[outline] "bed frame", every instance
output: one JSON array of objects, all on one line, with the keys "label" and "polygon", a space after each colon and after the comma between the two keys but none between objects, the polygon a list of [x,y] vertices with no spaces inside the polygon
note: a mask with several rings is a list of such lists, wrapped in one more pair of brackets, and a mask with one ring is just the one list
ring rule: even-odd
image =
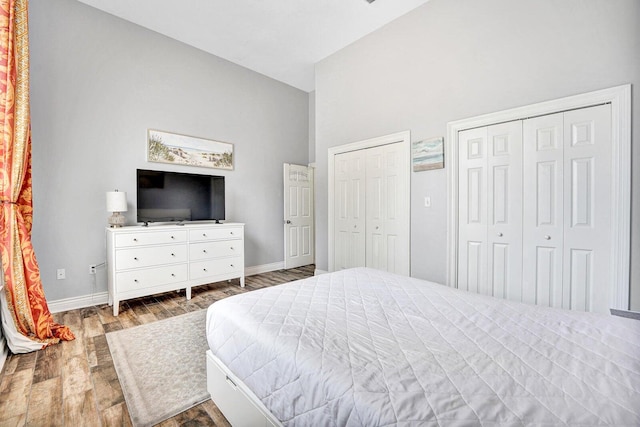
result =
[{"label": "bed frame", "polygon": [[210,394],[211,398],[233,427],[281,427],[282,423],[272,414],[247,386],[232,373],[211,351],[207,349],[206,354],[207,380],[207,389]]}]

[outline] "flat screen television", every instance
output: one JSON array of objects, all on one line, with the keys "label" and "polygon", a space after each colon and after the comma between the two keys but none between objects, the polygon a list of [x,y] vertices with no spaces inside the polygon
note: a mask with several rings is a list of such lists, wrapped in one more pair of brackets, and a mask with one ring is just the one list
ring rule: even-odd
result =
[{"label": "flat screen television", "polygon": [[218,176],[137,169],[137,222],[141,223],[160,222],[175,222],[211,220],[218,222],[225,219],[225,185],[224,176]]}]

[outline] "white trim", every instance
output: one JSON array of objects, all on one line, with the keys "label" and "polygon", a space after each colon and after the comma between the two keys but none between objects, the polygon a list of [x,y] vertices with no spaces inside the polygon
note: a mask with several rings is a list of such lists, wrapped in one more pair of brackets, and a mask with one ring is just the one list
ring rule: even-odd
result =
[{"label": "white trim", "polygon": [[329,272],[325,270],[315,269],[314,272],[314,276],[316,276],[329,273]]},{"label": "white trim", "polygon": [[449,199],[447,219],[447,285],[457,288],[458,200],[458,131],[531,117],[606,103],[611,103],[612,121],[612,207],[612,258],[616,263],[611,273],[611,280],[614,285],[611,297],[612,308],[629,310],[630,238],[631,188],[631,85],[627,84],[602,90],[492,113],[466,119],[449,122],[446,127],[449,143],[445,145],[445,156],[447,160],[447,179]]},{"label": "white trim", "polygon": [[[51,313],[55,313],[82,308],[98,305],[107,304],[108,302],[108,292],[99,292],[101,293],[92,294],[76,297],[67,298],[48,302],[48,306]],[[254,275],[284,269],[284,261],[249,267],[245,267],[245,276]]]},{"label": "white trim", "polygon": [[67,298],[48,302],[48,306],[51,313],[55,313],[104,304],[108,303],[108,292],[103,292],[76,297]]},{"label": "white trim", "polygon": [[248,267],[245,268],[245,276],[249,276],[268,272],[280,270],[284,270],[284,261],[280,261],[278,262]]},{"label": "white trim", "polygon": [[[400,143],[405,156],[410,159],[411,151],[410,130],[400,132],[356,142],[328,148],[328,257],[329,255],[328,264],[329,272],[334,271],[334,203],[334,197],[333,193],[334,183],[334,156],[343,153],[396,143]],[[407,207],[410,213],[410,193],[411,167],[407,170],[404,184],[408,190]]]}]

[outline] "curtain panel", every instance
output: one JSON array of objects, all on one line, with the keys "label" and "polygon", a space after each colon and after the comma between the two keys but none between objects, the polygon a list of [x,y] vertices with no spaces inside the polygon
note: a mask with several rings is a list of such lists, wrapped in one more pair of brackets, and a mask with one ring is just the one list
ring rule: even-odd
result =
[{"label": "curtain panel", "polygon": [[0,125],[2,129],[0,152],[0,244],[2,263],[4,288],[1,293],[2,326],[10,349],[15,353],[33,351],[63,340],[71,340],[75,337],[67,327],[54,322],[48,307],[43,290],[39,270],[31,240],[32,216],[31,144],[30,125],[29,86],[28,7],[28,0],[0,0]]}]

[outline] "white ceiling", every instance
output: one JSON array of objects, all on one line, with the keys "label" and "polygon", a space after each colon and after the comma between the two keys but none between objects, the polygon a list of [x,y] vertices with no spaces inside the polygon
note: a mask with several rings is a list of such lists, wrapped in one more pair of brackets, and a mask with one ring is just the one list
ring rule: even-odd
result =
[{"label": "white ceiling", "polygon": [[389,22],[423,4],[429,0],[377,0],[371,4],[364,0],[180,0],[78,0],[96,8],[190,45],[305,91],[314,91],[314,64]]}]

